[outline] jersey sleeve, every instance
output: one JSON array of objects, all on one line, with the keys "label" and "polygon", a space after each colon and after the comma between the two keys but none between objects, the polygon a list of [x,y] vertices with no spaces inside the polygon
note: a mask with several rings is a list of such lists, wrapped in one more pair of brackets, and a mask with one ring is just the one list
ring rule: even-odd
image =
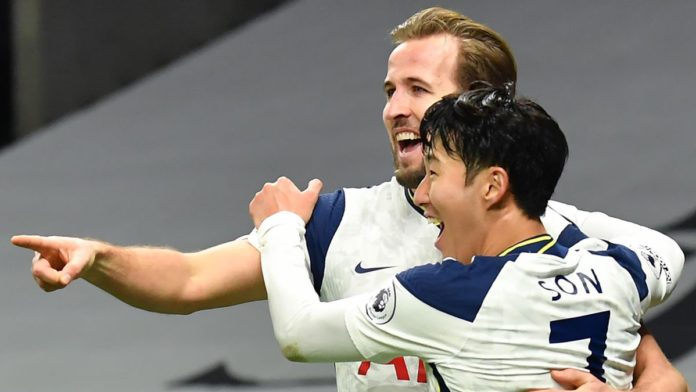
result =
[{"label": "jersey sleeve", "polygon": [[362,358],[352,343],[344,322],[344,313],[354,301],[361,301],[360,297],[326,303],[322,303],[313,289],[305,261],[308,257],[304,240],[305,227],[302,218],[289,212],[280,212],[262,221],[258,231],[259,242],[261,249],[261,266],[268,296],[269,308],[276,338],[285,356],[291,360],[305,362],[332,362],[358,360]]},{"label": "jersey sleeve", "polygon": [[626,236],[618,237],[613,239],[613,243],[621,245],[631,251],[639,261],[641,270],[645,275],[645,282],[648,294],[642,302],[644,311],[663,302],[670,296],[674,289],[681,274],[683,267],[683,259],[681,263],[675,263],[675,256],[670,248],[671,244],[661,241],[657,241],[653,238],[642,235],[635,234]]},{"label": "jersey sleeve", "polygon": [[394,277],[389,284],[377,291],[361,302],[356,302],[345,312],[345,323],[354,344],[364,358],[380,363],[388,362],[396,357],[406,355],[419,357],[428,363],[437,363],[451,356],[460,344],[448,344],[442,337],[448,335],[444,323],[439,323],[438,317],[449,317],[438,313],[413,295]]},{"label": "jersey sleeve", "polygon": [[[319,293],[323,282],[326,256],[328,249],[342,219],[345,208],[345,195],[343,190],[339,190],[332,193],[322,194],[319,196],[311,217],[305,228],[305,238],[308,255],[306,262],[311,275],[313,286],[316,292]],[[248,234],[237,238],[237,240],[245,240],[261,253],[261,247],[259,241],[258,229],[254,229]]]},{"label": "jersey sleeve", "polygon": [[[612,217],[600,212],[589,212],[580,210],[573,206],[558,202],[550,201],[545,216],[541,219],[551,234],[564,241],[566,246],[573,246],[572,242],[582,240],[587,236],[604,240],[612,244],[618,244],[629,250],[630,254],[616,256],[621,260],[633,259],[632,265],[638,263],[642,272],[645,276],[645,288],[648,292],[645,302],[646,307],[652,307],[666,300],[675,288],[682,271],[685,258],[684,254],[676,242],[662,233],[640,225]],[[631,275],[636,276],[637,270]]]},{"label": "jersey sleeve", "polygon": [[257,229],[253,229],[250,233],[237,238],[236,240],[244,240],[246,241],[258,251],[260,252],[260,246],[259,242]]},{"label": "jersey sleeve", "polygon": [[309,257],[308,259],[313,282],[313,286],[316,292],[319,293],[323,282],[326,260],[326,256],[330,245],[343,217],[345,210],[345,193],[342,189],[334,192],[320,195],[306,228],[306,244]]}]

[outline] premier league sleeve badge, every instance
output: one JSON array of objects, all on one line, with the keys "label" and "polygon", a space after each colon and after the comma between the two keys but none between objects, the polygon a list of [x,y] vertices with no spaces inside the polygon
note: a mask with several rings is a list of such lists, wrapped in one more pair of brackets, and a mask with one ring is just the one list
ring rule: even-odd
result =
[{"label": "premier league sleeve badge", "polygon": [[372,322],[379,325],[384,324],[390,321],[394,314],[396,300],[393,284],[391,287],[387,287],[380,290],[369,299],[365,306],[366,315]]}]

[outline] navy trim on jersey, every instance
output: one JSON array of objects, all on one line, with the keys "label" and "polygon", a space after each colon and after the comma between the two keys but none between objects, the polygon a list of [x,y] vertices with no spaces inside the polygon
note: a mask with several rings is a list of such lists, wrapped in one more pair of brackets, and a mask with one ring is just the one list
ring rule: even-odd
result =
[{"label": "navy trim on jersey", "polygon": [[339,190],[332,193],[325,194],[321,194],[316,204],[311,217],[306,227],[306,241],[310,258],[310,266],[313,277],[313,284],[316,292],[319,293],[322,285],[325,269],[326,255],[329,247],[342,219],[345,209],[345,195],[343,190]]},{"label": "navy trim on jersey", "polygon": [[563,245],[558,243],[558,241],[554,244],[544,252],[542,253],[557,256],[563,258],[565,258],[568,252],[568,248]]},{"label": "navy trim on jersey", "polygon": [[[641,262],[635,252],[624,246],[606,241],[608,245],[608,249],[604,251],[591,251],[590,253],[612,257],[619,265],[629,272],[637,288],[641,302],[648,294],[648,287],[646,281],[646,276],[641,266]],[[574,224],[570,224],[562,231],[557,240],[559,244],[570,247],[583,240],[589,238]]]},{"label": "navy trim on jersey", "polygon": [[434,377],[435,377],[438,384],[439,390],[441,392],[450,392],[450,390],[447,386],[444,380],[438,370],[435,364],[430,364],[431,368],[432,368]]},{"label": "navy trim on jersey", "polygon": [[558,243],[566,247],[571,247],[584,239],[588,238],[576,225],[571,223],[562,230],[557,239]]},{"label": "navy trim on jersey", "polygon": [[515,259],[508,257],[491,257],[471,264],[463,264],[453,259],[447,259],[438,264],[429,264],[412,268],[400,273],[396,277],[399,281],[410,293],[429,306],[456,317],[473,322],[487,294],[502,268],[509,261]]},{"label": "navy trim on jersey", "polygon": [[636,286],[641,301],[647,296],[649,291],[646,279],[646,275],[641,266],[641,262],[636,253],[631,250],[627,247],[619,244],[616,244],[605,241],[609,246],[607,250],[601,251],[589,251],[593,254],[607,256],[611,257],[630,274]]},{"label": "navy trim on jersey", "polygon": [[487,294],[503,267],[509,262],[514,262],[521,253],[540,253],[563,257],[567,255],[568,249],[560,244],[547,234],[542,234],[520,242],[507,249],[502,256],[476,256],[471,264],[463,264],[454,259],[446,259],[438,264],[428,264],[412,268],[396,275],[400,283],[414,296],[431,307],[456,317],[473,322]]}]

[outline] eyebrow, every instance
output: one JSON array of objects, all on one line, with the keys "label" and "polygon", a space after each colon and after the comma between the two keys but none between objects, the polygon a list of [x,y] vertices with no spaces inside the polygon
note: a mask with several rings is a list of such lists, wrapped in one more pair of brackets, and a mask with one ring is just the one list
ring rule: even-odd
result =
[{"label": "eyebrow", "polygon": [[424,155],[425,159],[431,162],[434,161],[438,162],[440,161],[434,154],[432,149],[428,149]]},{"label": "eyebrow", "polygon": [[[416,77],[408,77],[404,80],[412,84],[417,83],[422,84],[429,88],[432,88],[431,84],[424,80],[420,78]],[[384,83],[383,88],[386,89],[386,88],[394,86],[393,82],[389,80],[385,80]]]}]

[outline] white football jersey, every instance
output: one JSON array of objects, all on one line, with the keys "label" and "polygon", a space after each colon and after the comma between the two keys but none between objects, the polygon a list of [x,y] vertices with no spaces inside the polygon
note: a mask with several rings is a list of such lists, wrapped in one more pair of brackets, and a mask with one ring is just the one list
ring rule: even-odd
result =
[{"label": "white football jersey", "polygon": [[376,361],[387,361],[396,353],[416,353],[431,365],[441,391],[518,391],[534,388],[557,387],[548,370],[554,368],[583,368],[617,388],[630,388],[641,319],[647,309],[665,299],[674,287],[668,265],[663,260],[668,256],[643,246],[624,246],[586,237],[573,225],[569,225],[558,238],[558,243],[546,234],[521,243],[497,257],[475,257],[468,266],[450,258],[438,263],[415,267],[396,276],[366,302],[354,303],[345,314],[346,326],[356,347],[364,357]]},{"label": "white football jersey", "polygon": [[[321,195],[311,219],[307,225],[306,238],[314,286],[322,301],[331,301],[371,292],[385,284],[397,273],[418,265],[441,260],[441,254],[433,245],[439,231],[423,217],[420,209],[413,204],[408,190],[393,179],[389,182],[368,188],[347,188],[333,193]],[[387,364],[373,363],[368,361],[336,363],[337,388],[339,392],[368,391],[435,391],[434,380],[429,374],[431,369],[417,358],[391,358],[386,360]]]},{"label": "white football jersey", "polygon": [[[392,294],[404,290],[398,278],[392,286],[394,275],[410,268],[441,260],[441,254],[433,245],[439,230],[422,216],[422,211],[413,203],[411,193],[393,179],[389,182],[368,188],[348,188],[320,196],[311,219],[306,226],[305,236],[310,270],[314,288],[323,303],[374,292],[379,287],[391,287]],[[436,367],[414,357],[396,358],[380,357],[376,364],[370,361],[336,363],[337,391],[440,391],[441,376],[435,377]],[[551,234],[557,236],[570,220],[590,230],[589,234],[610,237],[617,231],[626,233],[634,226],[640,230],[644,228],[597,213],[588,213],[560,203],[550,202],[550,217],[543,222]],[[436,308],[422,314],[412,313],[409,317],[424,321],[439,322],[440,318],[451,319],[451,314],[436,312]],[[493,359],[501,358],[500,364],[512,366],[513,355],[499,350],[495,344],[490,344]],[[406,290],[399,298],[412,298],[409,302],[429,309],[418,295]],[[543,381],[550,382],[548,369],[559,367],[548,361],[534,364],[536,371],[545,366]],[[485,313],[493,327],[503,326],[504,316]],[[582,285],[583,290],[594,287],[588,279],[594,277],[583,272],[587,277],[571,283]],[[656,265],[655,276],[663,270],[668,278],[669,271],[661,259]],[[634,350],[636,342],[634,319],[631,315],[631,345]],[[558,238],[575,244],[578,240],[564,231]],[[572,286],[561,279],[558,283],[560,292]],[[483,372],[472,365],[472,381]],[[249,238],[250,243],[259,248],[255,231]],[[625,369],[629,373],[633,366],[632,357],[625,360],[628,365]],[[547,294],[554,294],[554,286],[548,286]],[[485,330],[482,323],[477,323],[478,332]],[[663,294],[671,291],[671,285],[663,289]],[[489,369],[498,369],[498,365],[492,362]],[[679,270],[673,273],[676,284]],[[626,301],[634,299],[631,291]],[[414,342],[423,340],[413,335]],[[521,290],[518,295],[527,296]],[[403,314],[409,313],[404,307]],[[560,315],[559,320],[568,316]],[[583,308],[572,308],[577,311]]]}]

